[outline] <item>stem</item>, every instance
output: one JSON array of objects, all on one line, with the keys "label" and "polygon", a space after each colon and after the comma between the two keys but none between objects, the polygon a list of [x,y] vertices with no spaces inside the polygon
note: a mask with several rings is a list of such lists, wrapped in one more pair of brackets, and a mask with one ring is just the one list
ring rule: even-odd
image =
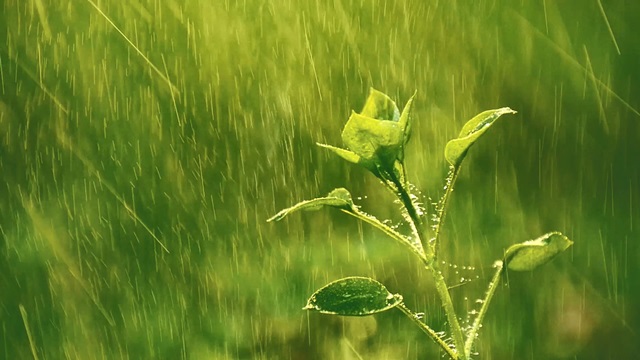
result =
[{"label": "stem", "polygon": [[429,244],[427,239],[428,235],[421,219],[408,192],[398,178],[391,172],[391,179],[398,191],[396,195],[399,197],[405,208],[411,220],[411,224],[414,230],[414,232],[421,244],[425,253],[426,259],[425,265],[429,268],[435,257],[435,254],[432,247]]},{"label": "stem", "polygon": [[[422,241],[426,233],[421,231],[416,234],[423,245],[424,250],[428,253],[421,252],[403,236],[376,219],[360,211],[356,207],[349,210],[340,210],[350,215],[379,229],[392,238],[408,248],[421,259],[426,268],[431,270],[435,281],[436,287],[450,325],[455,348],[454,350],[449,346],[431,329],[425,324],[417,319],[409,309],[403,304],[399,305],[399,308],[416,323],[439,344],[444,348],[452,359],[456,359],[467,360],[465,352],[460,352],[464,345],[464,340],[463,336],[448,289],[447,285],[438,265],[434,260],[433,249]],[[422,223],[408,193],[398,180],[395,184],[399,190],[399,195],[402,202],[410,216],[411,222],[416,230],[418,229],[423,230]]]},{"label": "stem", "polygon": [[412,321],[434,340],[435,343],[439,345],[443,350],[447,352],[451,359],[458,359],[458,354],[432,329],[426,324],[419,319],[411,310],[407,308],[405,304],[401,302],[397,307],[401,311]]},{"label": "stem", "polygon": [[424,262],[426,259],[424,253],[417,248],[404,236],[382,223],[377,219],[355,208],[348,210],[341,209],[341,211],[354,217],[362,221],[371,225],[380,230],[396,241],[407,247]]},{"label": "stem", "polygon": [[475,340],[476,339],[483,320],[488,308],[490,302],[500,282],[500,278],[504,268],[504,264],[501,260],[495,262],[496,271],[490,283],[485,297],[478,315],[475,319],[471,329],[468,333],[464,349],[464,353],[467,358],[470,358],[470,354]]},{"label": "stem", "polygon": [[[426,253],[426,258],[424,261],[426,267],[431,270],[440,299],[450,325],[452,336],[454,342],[456,355],[455,359],[467,360],[467,356],[463,350],[465,344],[463,335],[447,285],[438,264],[435,260],[435,246],[431,246],[426,239],[427,235],[422,222],[408,193],[396,176],[392,176],[392,180],[398,189],[398,194],[411,219],[415,227],[419,231],[417,235]],[[446,205],[446,200],[450,195],[453,182],[457,174],[457,169],[447,178],[449,185],[442,204]]]},{"label": "stem", "polygon": [[441,232],[441,228],[443,223],[446,216],[446,211],[449,199],[453,191],[455,182],[459,173],[460,167],[459,165],[457,166],[450,165],[449,173],[446,179],[445,189],[445,193],[441,199],[438,204],[437,213],[437,220],[435,224],[435,233],[434,238],[433,249],[434,253],[437,252],[437,248]]},{"label": "stem", "polygon": [[450,325],[452,336],[457,353],[461,360],[467,360],[466,352],[462,351],[465,343],[463,335],[448,288],[438,264],[434,261],[430,267],[435,283],[437,291],[441,301],[447,317],[447,319]]}]

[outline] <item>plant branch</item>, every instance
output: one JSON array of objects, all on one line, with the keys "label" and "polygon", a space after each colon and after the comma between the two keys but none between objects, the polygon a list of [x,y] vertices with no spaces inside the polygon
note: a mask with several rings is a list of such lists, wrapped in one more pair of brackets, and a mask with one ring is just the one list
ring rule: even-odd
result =
[{"label": "plant branch", "polygon": [[[421,259],[426,268],[430,269],[434,278],[437,290],[450,325],[453,339],[456,349],[454,350],[445,343],[444,344],[449,355],[454,359],[460,358],[463,360],[467,359],[466,354],[460,351],[464,346],[464,337],[444,278],[438,264],[434,260],[434,255],[431,247],[423,242],[423,238],[426,234],[423,231],[416,234],[423,245],[424,250],[428,253],[421,252],[402,235],[379,221],[375,218],[365,213],[360,211],[356,207],[349,210],[340,210],[375,227],[382,231],[392,238],[408,248]],[[420,229],[424,231],[421,220],[415,207],[408,193],[398,180],[395,184],[399,190],[398,193],[399,197],[410,216],[410,220],[415,229]],[[424,327],[432,331],[428,326],[420,321],[405,307],[401,308],[402,311],[420,324],[421,328],[431,335]]]},{"label": "plant branch", "polygon": [[419,327],[428,335],[432,338],[432,340],[442,348],[448,354],[451,359],[458,359],[458,354],[446,343],[442,337],[421,320],[420,320],[418,316],[409,309],[408,309],[404,303],[400,303],[396,308],[397,308],[401,311],[412,321]]},{"label": "plant branch", "polygon": [[373,226],[386,234],[390,237],[409,249],[412,252],[416,255],[424,262],[426,261],[425,254],[417,248],[404,236],[382,223],[374,217],[361,211],[354,207],[349,210],[341,209],[341,211],[358,219]]},{"label": "plant branch", "polygon": [[[426,231],[410,196],[397,177],[393,176],[392,179],[398,190],[398,194],[416,229],[418,229],[418,236],[426,254],[425,266],[431,270],[439,296],[446,314],[451,330],[456,352],[461,359],[466,360],[466,356],[463,351],[464,345],[464,338],[447,285],[437,262],[435,261],[436,255],[434,251],[436,248],[431,246],[426,239],[428,235]],[[456,171],[452,177],[455,180]],[[450,196],[445,194],[446,197]]]},{"label": "plant branch", "polygon": [[490,283],[481,307],[478,314],[473,323],[472,327],[468,333],[464,349],[464,353],[468,359],[469,358],[474,342],[477,337],[478,333],[488,309],[489,304],[500,282],[500,278],[504,269],[504,265],[502,261],[498,260],[495,264],[496,271]]},{"label": "plant branch", "polygon": [[435,283],[436,288],[449,323],[455,347],[459,357],[463,360],[467,359],[466,354],[462,351],[464,346],[464,339],[463,335],[448,288],[445,280],[436,261],[428,268],[431,270]]},{"label": "plant branch", "polygon": [[423,248],[426,257],[426,261],[425,265],[429,268],[435,257],[435,255],[427,240],[428,236],[422,220],[411,198],[409,193],[400,180],[392,173],[390,173],[390,177],[393,184],[397,190],[396,196],[398,196],[407,212],[411,221],[410,222],[415,234]]},{"label": "plant branch", "polygon": [[445,193],[438,203],[436,211],[436,220],[434,226],[435,236],[434,234],[433,248],[433,252],[436,253],[438,245],[441,232],[442,225],[444,222],[446,215],[446,211],[450,197],[453,191],[455,182],[459,173],[460,165],[456,166],[450,165],[449,173],[446,179],[445,189]]}]

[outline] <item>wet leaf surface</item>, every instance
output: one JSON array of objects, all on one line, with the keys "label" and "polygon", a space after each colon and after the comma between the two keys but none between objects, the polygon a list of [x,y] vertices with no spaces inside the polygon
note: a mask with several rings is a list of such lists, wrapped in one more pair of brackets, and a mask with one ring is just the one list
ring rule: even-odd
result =
[{"label": "wet leaf surface", "polygon": [[267,220],[268,222],[281,220],[286,216],[292,213],[300,210],[313,211],[318,210],[325,206],[334,207],[344,209],[350,209],[353,205],[351,194],[345,188],[337,188],[332,191],[325,197],[317,198],[300,202],[288,208],[282,210],[272,217]]},{"label": "wet leaf surface", "polygon": [[450,141],[446,144],[445,151],[445,158],[453,166],[459,166],[465,157],[468,150],[494,123],[499,118],[505,114],[514,114],[517,112],[507,107],[485,111],[475,116],[464,125],[457,138]]},{"label": "wet leaf surface", "polygon": [[530,271],[548,262],[555,256],[569,248],[574,243],[562,234],[558,232],[551,232],[536,239],[513,245],[506,250],[505,255],[505,260],[509,269],[516,271]]},{"label": "wet leaf surface", "polygon": [[366,316],[385,311],[399,305],[402,301],[402,296],[398,294],[393,294],[389,292],[385,286],[375,280],[365,277],[348,277],[330,283],[317,291],[310,297],[306,306],[302,309],[309,310],[314,310],[326,314],[332,314],[346,316]]}]

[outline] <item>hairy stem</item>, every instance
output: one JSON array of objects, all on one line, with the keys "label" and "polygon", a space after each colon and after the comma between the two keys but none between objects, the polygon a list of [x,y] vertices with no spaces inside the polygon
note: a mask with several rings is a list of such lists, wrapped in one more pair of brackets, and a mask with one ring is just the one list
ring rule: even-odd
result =
[{"label": "hairy stem", "polygon": [[445,340],[426,324],[414,313],[409,309],[408,309],[404,303],[400,303],[396,308],[403,312],[406,316],[425,332],[425,333],[431,337],[433,341],[437,344],[449,355],[451,359],[458,359],[458,354],[444,341]]},{"label": "hairy stem", "polygon": [[452,336],[458,357],[463,360],[468,359],[464,351],[462,351],[465,343],[461,327],[460,326],[447,285],[438,264],[434,260],[433,264],[429,268],[431,271],[435,282],[436,288],[449,323]]},{"label": "hairy stem", "polygon": [[[455,347],[455,351],[457,354],[456,359],[466,360],[467,358],[463,350],[464,346],[464,338],[446,282],[440,270],[439,265],[435,260],[436,256],[434,252],[435,248],[430,245],[427,239],[428,235],[416,208],[407,191],[397,178],[393,176],[394,183],[398,189],[398,195],[409,215],[411,220],[418,231],[418,235],[426,253],[426,261],[424,261],[426,267],[431,270],[435,282],[436,288],[446,314],[450,327]],[[455,180],[456,171],[453,176],[453,180]],[[450,195],[444,194],[447,198]]]},{"label": "hairy stem", "polygon": [[428,242],[428,235],[423,222],[413,202],[409,193],[402,183],[394,174],[390,174],[392,182],[397,189],[397,195],[401,201],[409,216],[411,225],[414,231],[415,235],[419,240],[425,253],[426,259],[425,265],[429,268],[435,257],[433,249]]},{"label": "hairy stem", "polygon": [[487,313],[488,307],[497,288],[500,282],[500,278],[504,269],[504,265],[502,261],[496,261],[495,265],[496,271],[490,283],[481,307],[478,314],[473,323],[472,327],[468,333],[464,349],[464,353],[468,359],[470,355],[475,339],[477,338],[478,332],[482,324],[484,317]]},{"label": "hairy stem", "polygon": [[442,227],[442,225],[446,216],[446,211],[448,206],[448,202],[453,192],[455,182],[459,173],[460,167],[459,165],[457,166],[450,165],[448,176],[446,177],[445,192],[443,196],[438,203],[436,211],[436,220],[434,226],[434,232],[435,232],[433,244],[433,252],[437,254],[438,245]]},{"label": "hairy stem", "polygon": [[342,209],[341,211],[354,217],[360,220],[373,226],[386,234],[393,239],[409,249],[412,252],[416,255],[424,262],[426,261],[425,255],[404,236],[382,223],[377,219],[355,208],[348,210]]}]

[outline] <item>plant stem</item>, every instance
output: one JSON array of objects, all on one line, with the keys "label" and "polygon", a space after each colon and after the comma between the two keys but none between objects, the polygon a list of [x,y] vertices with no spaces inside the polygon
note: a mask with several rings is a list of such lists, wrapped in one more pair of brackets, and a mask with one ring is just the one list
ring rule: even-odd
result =
[{"label": "plant stem", "polygon": [[463,335],[448,288],[438,264],[434,261],[432,265],[428,268],[431,270],[435,283],[436,288],[449,323],[452,336],[458,357],[462,360],[466,360],[467,356],[463,350],[465,344]]},{"label": "plant stem", "polygon": [[444,350],[445,350],[452,360],[458,359],[458,354],[432,329],[426,324],[417,317],[415,313],[408,309],[404,303],[400,303],[397,307],[402,312],[428,335]]},{"label": "plant stem", "polygon": [[403,245],[420,258],[423,262],[426,261],[425,255],[404,236],[382,223],[377,219],[365,213],[360,211],[356,208],[354,208],[349,210],[341,209],[341,211],[354,217],[360,220],[373,226],[386,234],[390,237]]},{"label": "plant stem", "polygon": [[425,265],[429,268],[435,257],[433,249],[428,242],[428,236],[422,220],[407,190],[399,179],[392,173],[390,177],[397,190],[396,194],[400,199],[408,214],[411,221],[410,222],[413,228],[415,235],[419,240],[423,248],[426,257]]},{"label": "plant stem", "polygon": [[[393,181],[398,189],[398,194],[414,225],[418,231],[417,235],[426,253],[425,266],[431,270],[435,283],[437,291],[448,320],[457,355],[456,359],[466,360],[467,358],[463,350],[465,344],[463,335],[447,285],[440,269],[439,265],[435,259],[435,246],[431,246],[426,239],[428,235],[425,229],[412,200],[407,191],[396,177],[392,177]],[[457,174],[456,170],[448,179],[448,184],[452,185],[453,181]],[[449,198],[451,186],[448,186],[448,190],[444,199]]]},{"label": "plant stem", "polygon": [[456,166],[450,165],[449,169],[449,173],[446,179],[445,189],[445,193],[441,199],[438,203],[436,211],[437,220],[435,224],[435,232],[433,246],[433,252],[436,253],[442,226],[443,223],[446,216],[446,211],[448,203],[450,197],[453,192],[454,186],[460,169],[460,165]]},{"label": "plant stem", "polygon": [[499,260],[495,262],[496,271],[490,283],[481,307],[480,311],[475,319],[471,329],[468,333],[464,349],[464,353],[467,358],[470,358],[470,354],[475,340],[482,323],[490,302],[500,282],[500,278],[504,268],[503,262]]}]

